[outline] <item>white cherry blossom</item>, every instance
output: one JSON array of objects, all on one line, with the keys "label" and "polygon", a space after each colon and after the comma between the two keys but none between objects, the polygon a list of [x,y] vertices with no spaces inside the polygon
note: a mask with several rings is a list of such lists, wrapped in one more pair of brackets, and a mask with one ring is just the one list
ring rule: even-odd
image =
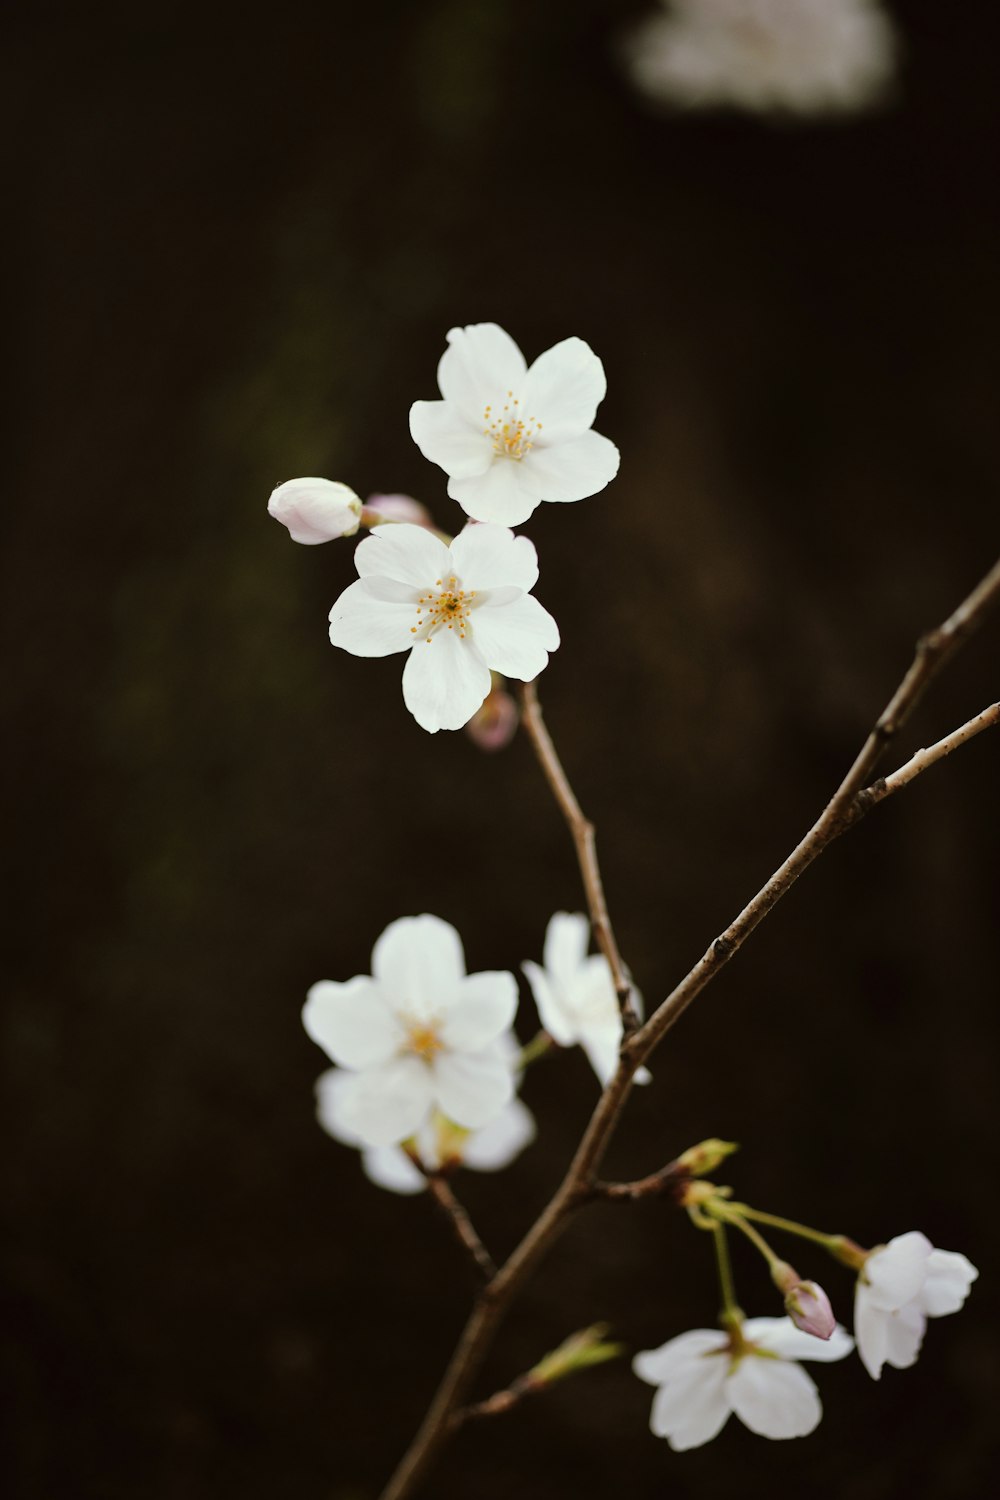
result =
[{"label": "white cherry blossom", "polygon": [[592,431],[596,411],[607,390],[602,362],[581,338],[565,339],[538,357],[530,368],[513,339],[495,323],[481,323],[451,330],[437,372],[442,401],[415,401],[410,412],[410,432],[423,454],[449,474],[448,493],[474,519],[514,526],[526,520],[541,501],[574,502],[598,493],[616,476],[620,458],[614,443]]},{"label": "white cherry blossom", "polygon": [[855,1304],[855,1335],[861,1360],[871,1377],[879,1380],[884,1363],[900,1369],[914,1365],[920,1350],[928,1317],[941,1317],[960,1310],[979,1272],[963,1254],[935,1249],[927,1237],[917,1230],[896,1237],[869,1253],[857,1281]]},{"label": "white cherry blossom", "polygon": [[[543,1027],[560,1047],[581,1045],[602,1085],[607,1085],[617,1066],[623,1031],[620,1009],[608,962],[602,954],[587,955],[591,925],[583,914],[556,912],[548,923],[543,950],[543,967],[530,960],[521,964],[530,985]],[[636,1082],[649,1082],[650,1074],[642,1068],[636,1073]],[[637,989],[632,991],[633,1003],[641,1014],[642,1001]]]},{"label": "white cherry blossom", "polygon": [[287,527],[292,540],[305,545],[317,545],[336,538],[354,535],[358,531],[362,505],[360,498],[347,485],[317,477],[305,477],[286,481],[274,489],[268,501],[268,512]]},{"label": "white cherry blossom", "polygon": [[337,1065],[351,1072],[340,1093],[337,1109],[344,1128],[367,1147],[395,1145],[419,1132],[437,1111],[467,1130],[478,1129],[497,1117],[513,1097],[513,1080],[503,1033],[509,1029],[517,1007],[517,983],[507,971],[466,974],[461,940],[452,925],[427,914],[392,921],[376,942],[372,956],[372,977],[358,976],[345,983],[323,981],[310,987],[302,1019],[307,1033]]},{"label": "white cherry blossom", "polygon": [[626,58],[636,83],[649,96],[680,107],[711,108],[726,106],[752,111],[783,110],[805,114],[862,110],[883,95],[895,71],[896,42],[892,23],[877,0],[665,0],[663,9],[638,26],[626,43]]},{"label": "white cherry blossom", "polygon": [[539,575],[533,543],[501,526],[469,524],[449,545],[426,529],[405,523],[377,527],[354,551],[359,578],[341,594],[330,613],[331,643],[359,656],[376,657],[409,650],[403,674],[403,700],[420,725],[431,733],[462,728],[476,712],[491,689],[491,670],[528,682],[541,672],[560,641],[555,621],[530,593]]},{"label": "white cherry blossom", "polygon": [[699,1328],[672,1339],[658,1349],[640,1352],[633,1360],[633,1371],[643,1380],[658,1387],[650,1417],[650,1429],[678,1452],[702,1445],[717,1435],[733,1412],[753,1432],[776,1440],[804,1436],[815,1429],[823,1413],[815,1383],[796,1361],[804,1359],[830,1363],[850,1354],[854,1341],[839,1325],[826,1343],[795,1328],[789,1319],[757,1318],[744,1321],[734,1333]]},{"label": "white cherry blossom", "polygon": [[[421,1161],[430,1172],[440,1168],[446,1155],[460,1155],[463,1166],[482,1171],[497,1171],[507,1167],[536,1136],[534,1116],[521,1099],[514,1097],[490,1122],[468,1133],[458,1130],[440,1114],[432,1115],[416,1133],[413,1144]],[[333,1067],[322,1074],[316,1083],[317,1115],[323,1130],[343,1144],[360,1148],[364,1173],[377,1185],[400,1194],[414,1194],[426,1189],[426,1178],[401,1146],[368,1147],[358,1136],[344,1116],[342,1105],[345,1089],[350,1090],[350,1073]]]}]

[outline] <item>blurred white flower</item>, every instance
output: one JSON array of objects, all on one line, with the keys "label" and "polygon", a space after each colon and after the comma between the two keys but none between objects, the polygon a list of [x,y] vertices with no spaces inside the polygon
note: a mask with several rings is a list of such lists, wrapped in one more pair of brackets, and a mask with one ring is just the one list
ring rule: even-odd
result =
[{"label": "blurred white flower", "polygon": [[517,985],[512,973],[494,971],[466,975],[461,940],[453,927],[435,916],[425,915],[392,921],[376,942],[372,956],[373,977],[359,976],[345,983],[322,981],[310,987],[302,1019],[307,1033],[337,1065],[351,1071],[339,1094],[338,1115],[344,1128],[367,1147],[395,1145],[421,1131],[436,1110],[465,1129],[477,1129],[497,1117],[514,1096],[512,1075],[503,1035],[511,1025],[517,1006]]},{"label": "blurred white flower", "polygon": [[442,401],[415,401],[410,412],[410,432],[423,454],[449,474],[448,492],[473,519],[513,526],[526,520],[541,501],[573,502],[602,491],[618,472],[619,456],[616,446],[590,429],[607,388],[602,362],[580,338],[567,338],[541,355],[529,369],[515,341],[495,323],[485,323],[451,329],[437,372]]},{"label": "blurred white flower", "polygon": [[[521,964],[531,988],[543,1027],[559,1046],[581,1045],[603,1087],[616,1070],[623,1031],[620,1009],[609,966],[603,954],[587,955],[591,927],[585,915],[557,912],[549,921],[544,944],[543,967],[529,960]],[[636,1082],[649,1082],[650,1074],[643,1068],[636,1073]],[[634,988],[631,996],[640,1015],[643,1001]]]},{"label": "blurred white flower", "polygon": [[861,1360],[871,1377],[878,1380],[885,1362],[900,1370],[916,1363],[928,1319],[958,1312],[979,1272],[963,1254],[935,1249],[924,1234],[912,1230],[871,1251],[858,1277],[855,1302],[855,1335]]},{"label": "blurred white flower", "polygon": [[[421,1162],[430,1172],[439,1169],[445,1161],[460,1156],[463,1165],[480,1171],[496,1171],[508,1166],[535,1137],[535,1120],[524,1102],[515,1096],[489,1123],[467,1133],[458,1131],[441,1115],[432,1116],[416,1133],[413,1142]],[[361,1148],[363,1171],[376,1185],[403,1194],[414,1194],[426,1189],[426,1178],[401,1146],[366,1147],[345,1118],[342,1103],[345,1088],[349,1091],[351,1074],[333,1067],[322,1074],[316,1084],[318,1120],[325,1131],[343,1144]]]},{"label": "blurred white flower", "polygon": [[649,96],[680,107],[707,108],[727,106],[753,111],[786,110],[805,114],[861,110],[883,96],[895,70],[896,38],[892,24],[878,0],[664,0],[666,14],[656,14],[636,29],[626,43],[627,60],[636,83]]},{"label": "blurred white flower", "polygon": [[287,527],[293,540],[306,545],[316,545],[336,538],[356,534],[363,504],[360,499],[347,485],[314,476],[288,480],[274,489],[268,502],[268,512]]},{"label": "blurred white flower", "polygon": [[497,525],[468,525],[448,546],[428,530],[408,524],[378,526],[356,549],[354,556],[360,579],[345,590],[330,611],[331,642],[358,656],[377,657],[410,650],[403,674],[403,700],[420,725],[430,732],[460,728],[470,720],[491,690],[491,669],[527,682],[546,666],[549,652],[559,647],[559,633],[555,621],[530,593],[539,575],[533,543]]},{"label": "blurred white flower", "polygon": [[815,1384],[796,1360],[837,1361],[852,1352],[853,1340],[839,1325],[826,1343],[796,1329],[789,1319],[758,1318],[745,1321],[734,1335],[717,1330],[694,1330],[670,1340],[658,1349],[638,1353],[632,1363],[635,1374],[657,1387],[649,1424],[654,1435],[665,1437],[672,1448],[680,1452],[711,1441],[733,1412],[753,1432],[776,1440],[804,1436],[815,1430],[823,1411]]}]

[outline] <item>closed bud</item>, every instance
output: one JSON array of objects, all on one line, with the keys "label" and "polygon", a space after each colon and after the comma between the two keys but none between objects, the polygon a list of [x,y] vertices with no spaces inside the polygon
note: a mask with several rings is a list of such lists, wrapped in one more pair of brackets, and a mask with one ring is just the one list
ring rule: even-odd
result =
[{"label": "closed bud", "polygon": [[710,1137],[684,1152],[677,1160],[677,1166],[683,1171],[692,1176],[703,1176],[714,1172],[722,1162],[739,1149],[738,1144]]},{"label": "closed bud", "polygon": [[785,1293],[785,1308],[794,1325],[802,1331],[822,1340],[829,1340],[836,1327],[836,1320],[829,1299],[821,1287],[813,1281],[800,1281]]},{"label": "closed bud", "polygon": [[376,494],[368,495],[364,505],[364,523],[369,527],[388,522],[413,524],[434,530],[430,514],[420,502],[405,494]]},{"label": "closed bud", "polygon": [[545,1385],[589,1367],[617,1357],[624,1351],[624,1345],[606,1341],[605,1336],[609,1330],[607,1324],[595,1324],[570,1336],[563,1344],[543,1358],[529,1373],[528,1380],[532,1386]]},{"label": "closed bud", "polygon": [[317,477],[304,477],[287,481],[275,488],[268,502],[268,512],[286,526],[292,539],[300,544],[315,545],[340,537],[351,536],[358,531],[362,508],[361,500],[347,485]]},{"label": "closed bud", "polygon": [[465,727],[465,732],[480,749],[490,752],[494,752],[505,748],[513,738],[518,726],[519,716],[517,705],[513,698],[505,689],[495,686]]}]

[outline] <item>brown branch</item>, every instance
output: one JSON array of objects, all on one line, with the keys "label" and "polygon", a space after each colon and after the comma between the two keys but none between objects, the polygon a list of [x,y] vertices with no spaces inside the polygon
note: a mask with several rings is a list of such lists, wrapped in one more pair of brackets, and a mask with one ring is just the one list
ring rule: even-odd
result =
[{"label": "brown branch", "polygon": [[461,1408],[453,1413],[450,1419],[450,1427],[454,1429],[472,1420],[506,1413],[528,1395],[536,1393],[544,1388],[544,1383],[538,1380],[529,1372],[513,1381],[509,1387],[480,1402]]},{"label": "brown branch", "polygon": [[864,804],[864,811],[884,800],[909,783],[923,772],[983,731],[1000,724],[1000,703],[995,703],[944,738],[929,747],[920,749],[903,765],[890,775],[881,779],[858,794],[858,800]]},{"label": "brown branch", "polygon": [[479,1275],[488,1282],[497,1274],[496,1265],[478,1235],[467,1212],[457,1198],[443,1176],[439,1174],[427,1174],[428,1192],[452,1225],[456,1238],[470,1257]]},{"label": "brown branch", "polygon": [[[594,1177],[610,1141],[638,1069],[690,1003],[717,974],[816,856],[878,801],[877,786],[865,791],[865,784],[881,754],[911,710],[933,674],[975,628],[1000,595],[1000,561],[947,621],[919,643],[914,661],[841,786],[800,844],[644,1025],[624,1041],[618,1067],[597,1104],[567,1172],[548,1205],[504,1265],[482,1291],[421,1426],[382,1495],[381,1500],[405,1500],[452,1429],[451,1418],[480,1367],[505,1312],[525,1279],[551,1246],[575,1208],[593,1196]],[[525,688],[525,721],[553,791],[571,827],[590,901],[593,892],[600,900],[590,911],[596,933],[603,912],[605,942],[611,934],[610,951],[601,945],[613,969],[628,987],[607,918],[593,847],[593,829],[583,817],[542,722],[533,686]],[[906,774],[904,785],[949,752],[936,745],[915,768],[910,762],[894,775]],[[972,737],[968,724],[957,732],[957,745]]]},{"label": "brown branch", "polygon": [[676,1162],[671,1162],[660,1170],[643,1178],[629,1182],[593,1182],[589,1190],[589,1197],[613,1201],[633,1201],[647,1197],[660,1196],[690,1180],[690,1173]]},{"label": "brown branch", "polygon": [[637,1029],[639,1020],[632,997],[632,985],[620,955],[607,907],[597,855],[594,825],[586,818],[573,791],[545,724],[534,682],[522,684],[522,723],[530,738],[537,757],[573,839],[595,939],[609,965],[621,1012],[626,1035]]}]

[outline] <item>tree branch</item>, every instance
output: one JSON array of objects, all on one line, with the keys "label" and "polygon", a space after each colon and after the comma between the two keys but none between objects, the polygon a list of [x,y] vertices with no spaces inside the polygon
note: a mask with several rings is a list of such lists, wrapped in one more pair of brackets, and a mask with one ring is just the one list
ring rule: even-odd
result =
[{"label": "tree branch", "polygon": [[497,1273],[496,1265],[478,1235],[467,1212],[455,1195],[445,1178],[440,1174],[427,1174],[427,1185],[429,1194],[446,1216],[451,1224],[457,1239],[472,1261],[479,1276],[489,1282]]}]

